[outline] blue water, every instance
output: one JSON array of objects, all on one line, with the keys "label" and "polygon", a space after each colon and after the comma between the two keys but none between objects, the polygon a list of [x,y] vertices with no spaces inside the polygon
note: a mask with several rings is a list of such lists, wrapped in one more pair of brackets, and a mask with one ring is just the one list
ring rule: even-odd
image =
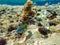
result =
[{"label": "blue water", "polygon": [[[13,5],[24,5],[25,4],[27,0],[0,0],[0,4],[4,4]],[[60,2],[60,0],[31,0],[35,3],[37,4],[35,5],[44,5],[47,1],[50,5],[53,4],[58,4],[56,3]]]}]

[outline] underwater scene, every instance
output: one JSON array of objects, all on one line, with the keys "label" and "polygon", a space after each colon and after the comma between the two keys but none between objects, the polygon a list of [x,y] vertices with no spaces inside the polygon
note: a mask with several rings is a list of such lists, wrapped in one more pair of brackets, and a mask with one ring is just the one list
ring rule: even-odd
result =
[{"label": "underwater scene", "polygon": [[60,45],[60,0],[0,0],[0,45]]}]

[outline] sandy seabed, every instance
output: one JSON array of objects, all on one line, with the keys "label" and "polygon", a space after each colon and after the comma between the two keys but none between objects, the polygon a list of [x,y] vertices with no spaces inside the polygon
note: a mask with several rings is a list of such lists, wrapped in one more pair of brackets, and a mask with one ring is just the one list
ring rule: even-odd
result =
[{"label": "sandy seabed", "polygon": [[[37,10],[36,16],[38,12],[40,15],[35,17],[38,18],[42,18],[43,21],[41,21],[43,25],[46,24],[47,24],[47,25],[44,26],[49,27],[48,26],[48,21],[47,20],[49,19],[46,19],[46,16],[52,15],[47,11],[46,10],[56,11],[55,12],[57,13],[57,17],[55,19],[51,20],[48,20],[53,22],[54,22],[58,25],[54,26],[49,26],[50,31],[51,29],[52,34],[48,34],[48,38],[42,38],[42,35],[38,32],[38,28],[37,23],[35,23],[36,25],[31,24],[33,25],[28,25],[26,33],[25,31],[23,35],[20,39],[13,38],[15,37],[15,32],[14,32],[18,27],[20,23],[20,21],[18,20],[20,17],[21,13],[23,9],[23,6],[14,6],[4,5],[0,5],[0,37],[7,38],[7,44],[5,45],[60,45],[60,5],[56,4],[57,5],[50,5],[46,8],[45,6],[37,6],[33,7],[33,9],[36,8]],[[10,32],[12,33],[8,35],[12,35],[8,37],[7,35],[7,31],[10,25],[12,25],[14,27],[14,31]],[[26,40],[27,35],[29,35],[28,31],[30,31],[32,34],[30,38]],[[41,9],[41,11],[37,11],[40,10]],[[33,20],[35,20],[34,18]],[[37,22],[39,22],[38,20]]]}]

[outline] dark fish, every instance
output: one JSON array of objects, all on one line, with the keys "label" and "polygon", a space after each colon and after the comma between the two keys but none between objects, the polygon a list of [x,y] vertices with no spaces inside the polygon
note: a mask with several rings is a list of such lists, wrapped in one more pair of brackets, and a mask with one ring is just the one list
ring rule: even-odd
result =
[{"label": "dark fish", "polygon": [[56,12],[51,10],[46,10],[49,12],[53,15],[56,16],[58,14]]}]

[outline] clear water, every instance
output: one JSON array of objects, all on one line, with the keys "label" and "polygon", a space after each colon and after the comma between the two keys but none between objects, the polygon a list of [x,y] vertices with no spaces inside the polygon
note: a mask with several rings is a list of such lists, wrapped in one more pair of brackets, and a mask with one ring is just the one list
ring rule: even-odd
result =
[{"label": "clear water", "polygon": [[[0,0],[0,4],[4,4],[13,5],[24,5],[27,0]],[[37,4],[35,5],[43,5],[47,2],[51,5],[52,4],[56,4],[60,2],[60,0],[31,0],[35,3]]]}]

